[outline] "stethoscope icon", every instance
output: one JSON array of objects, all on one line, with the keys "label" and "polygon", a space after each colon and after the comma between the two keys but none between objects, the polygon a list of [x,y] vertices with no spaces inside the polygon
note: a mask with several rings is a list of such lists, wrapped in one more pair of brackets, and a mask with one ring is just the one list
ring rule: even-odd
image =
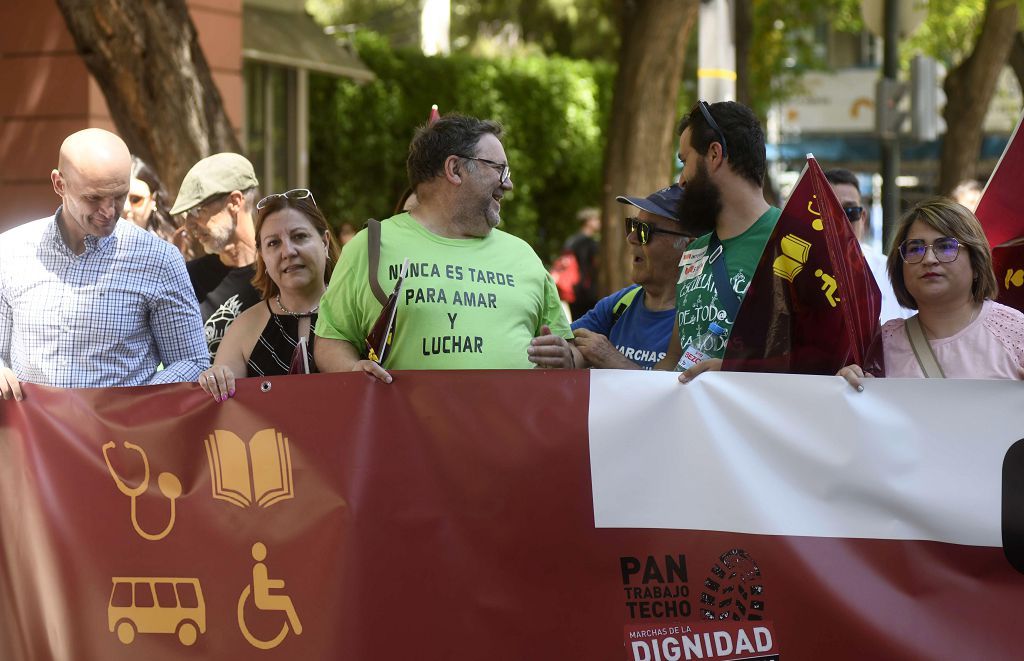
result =
[{"label": "stethoscope icon", "polygon": [[124,448],[138,452],[142,459],[144,467],[144,475],[138,487],[129,487],[116,472],[109,459],[108,451],[117,445],[112,441],[102,445],[103,456],[109,471],[114,480],[117,487],[123,494],[131,498],[131,518],[134,529],[143,538],[152,541],[160,540],[169,534],[175,523],[176,511],[175,501],[182,494],[182,486],[179,479],[173,474],[166,472],[160,473],[158,477],[158,486],[162,494],[170,500],[170,515],[168,524],[162,532],[155,534],[149,533],[142,529],[137,520],[137,512],[136,499],[148,490],[150,475],[148,458],[144,450],[140,447],[127,441],[123,442]]}]

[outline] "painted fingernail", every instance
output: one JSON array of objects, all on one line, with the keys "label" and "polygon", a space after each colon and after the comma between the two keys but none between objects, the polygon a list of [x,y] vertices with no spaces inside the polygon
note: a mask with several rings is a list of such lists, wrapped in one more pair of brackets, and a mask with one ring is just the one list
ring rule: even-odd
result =
[{"label": "painted fingernail", "polygon": [[863,392],[864,390],[864,389],[863,385],[858,385],[855,389],[859,392]]},{"label": "painted fingernail", "polygon": [[234,388],[232,388],[229,392],[229,396],[234,397],[236,392]]}]

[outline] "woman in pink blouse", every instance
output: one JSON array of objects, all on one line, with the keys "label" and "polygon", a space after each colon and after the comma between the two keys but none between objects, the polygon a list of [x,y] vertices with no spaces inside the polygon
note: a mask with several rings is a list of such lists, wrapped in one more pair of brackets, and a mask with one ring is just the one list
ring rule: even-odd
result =
[{"label": "woman in pink blouse", "polygon": [[[888,259],[888,272],[897,298],[903,306],[919,310],[910,320],[896,319],[888,321],[880,330],[886,377],[935,377],[1024,379],[1024,313],[991,300],[998,292],[989,246],[979,221],[968,209],[948,199],[939,198],[920,203],[906,214],[898,227]],[[849,365],[837,373],[861,391],[860,378],[883,375],[875,370],[864,371],[860,365]],[[923,336],[916,344],[911,339],[917,324]]]}]

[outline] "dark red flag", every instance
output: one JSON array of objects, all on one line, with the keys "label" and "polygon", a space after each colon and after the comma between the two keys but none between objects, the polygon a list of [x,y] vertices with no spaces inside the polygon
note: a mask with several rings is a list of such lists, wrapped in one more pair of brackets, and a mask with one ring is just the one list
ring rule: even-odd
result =
[{"label": "dark red flag", "polygon": [[816,160],[809,154],[807,164],[788,201],[761,258],[744,298],[728,342],[722,369],[734,371],[756,371],[813,374],[833,374],[849,363],[862,364],[877,330],[881,301],[880,293],[839,201]]},{"label": "dark red flag", "polygon": [[392,344],[397,316],[398,299],[409,264],[408,257],[404,262],[397,281],[393,290],[376,321],[365,339],[365,345],[369,359],[383,366]]},{"label": "dark red flag", "polygon": [[1020,207],[1020,193],[1018,188],[1024,176],[1024,139],[1019,140],[1022,116],[985,188],[975,214],[983,226],[993,252],[993,266],[999,286],[998,301],[1020,310],[1024,310],[1024,212]]}]

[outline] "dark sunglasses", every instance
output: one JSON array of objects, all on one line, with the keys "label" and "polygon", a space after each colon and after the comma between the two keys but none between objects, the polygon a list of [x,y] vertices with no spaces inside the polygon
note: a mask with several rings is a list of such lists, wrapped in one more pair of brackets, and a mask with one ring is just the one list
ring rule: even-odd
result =
[{"label": "dark sunglasses", "polygon": [[681,232],[658,228],[646,222],[640,220],[636,217],[628,217],[625,219],[626,237],[636,231],[638,241],[642,245],[646,245],[651,239],[653,235],[659,233],[679,236],[693,238],[691,235]]},{"label": "dark sunglasses", "polygon": [[919,239],[907,240],[900,245],[899,251],[904,261],[911,264],[922,262],[929,248],[931,248],[935,257],[938,262],[948,263],[956,260],[961,245],[957,239],[950,237],[940,237],[930,244],[926,244],[924,240]]},{"label": "dark sunglasses", "polygon": [[709,126],[716,132],[722,147],[722,152],[723,158],[726,157],[728,152],[726,140],[724,133],[718,124],[711,115],[709,105],[703,100],[698,103],[700,110]]},{"label": "dark sunglasses", "polygon": [[863,206],[849,206],[847,207],[842,207],[845,213],[851,223],[860,221],[863,213]]},{"label": "dark sunglasses", "polygon": [[302,188],[300,189],[294,189],[281,193],[277,193],[271,194],[261,199],[256,205],[256,209],[260,210],[266,206],[274,199],[279,197],[292,200],[297,200],[310,198],[315,207],[316,205],[315,199],[309,189]]}]

